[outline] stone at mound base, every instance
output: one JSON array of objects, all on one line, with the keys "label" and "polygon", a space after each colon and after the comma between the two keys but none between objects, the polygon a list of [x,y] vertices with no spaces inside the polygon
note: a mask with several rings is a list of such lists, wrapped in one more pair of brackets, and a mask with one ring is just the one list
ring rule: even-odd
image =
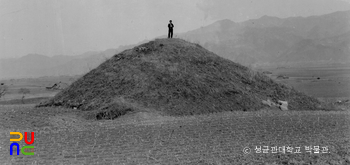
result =
[{"label": "stone at mound base", "polygon": [[288,103],[289,102],[285,101],[278,100],[279,106],[280,109],[284,111],[288,110]]},{"label": "stone at mound base", "polygon": [[274,107],[277,105],[275,103],[268,99],[267,100],[263,100],[262,103],[262,104],[266,105],[270,107]]},{"label": "stone at mound base", "polygon": [[272,108],[277,108],[277,107],[281,110],[285,111],[288,110],[288,103],[289,102],[285,101],[278,100],[278,103],[277,104],[272,101],[269,99],[265,100],[262,100],[262,104]]},{"label": "stone at mound base", "polygon": [[284,85],[275,82],[271,79],[263,74],[253,71],[246,67],[226,59],[220,57],[198,45],[179,39],[155,39],[157,40],[143,44],[132,49],[126,50],[114,56],[76,81],[70,86],[59,93],[53,98],[37,106],[61,106],[70,108],[75,107],[80,110],[96,112],[98,117],[111,119],[135,111],[143,111],[145,110],[161,112],[161,114],[177,116],[227,111],[246,110],[258,110],[266,106],[260,101],[269,98],[273,100],[283,100],[288,101],[288,108],[292,110],[305,109],[311,110],[316,108],[319,104],[318,100],[312,98]]}]

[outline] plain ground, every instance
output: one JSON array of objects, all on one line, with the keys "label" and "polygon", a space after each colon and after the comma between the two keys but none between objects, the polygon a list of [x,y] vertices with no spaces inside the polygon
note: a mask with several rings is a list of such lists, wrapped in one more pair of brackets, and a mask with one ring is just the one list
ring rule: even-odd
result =
[{"label": "plain ground", "polygon": [[[87,120],[82,117],[84,113],[73,109],[55,108],[34,108],[34,103],[43,98],[51,97],[59,91],[46,90],[44,86],[51,86],[61,80],[52,79],[30,79],[12,80],[13,85],[9,84],[9,93],[0,103],[0,164],[350,164],[350,119],[349,102],[344,102],[342,111],[283,111],[267,109],[256,112],[230,112],[182,117],[168,117],[144,112],[126,115],[111,121],[105,121]],[[331,102],[349,99],[350,69],[344,68],[280,68],[270,70],[275,78],[279,75],[285,75],[290,78],[277,80],[290,85],[303,92]],[[9,132],[35,132],[35,156],[15,155],[9,155],[10,137]],[[283,147],[281,146],[301,147],[301,153],[270,153],[255,153],[255,146]],[[328,147],[330,153],[307,153],[304,146],[313,146]],[[23,105],[19,99],[23,96],[16,91],[23,86],[32,89]],[[243,154],[244,147],[248,147],[252,150],[250,154]],[[26,145],[22,139],[20,146]],[[11,81],[7,80],[5,84]]]},{"label": "plain ground", "polygon": [[[346,66],[338,65],[340,66],[316,67],[311,67],[289,68],[266,68],[262,70],[271,72],[270,77],[278,81],[289,85],[294,87],[294,88],[307,94],[319,98],[350,98],[350,67]],[[289,77],[286,79],[278,79],[277,77],[281,75]]]},{"label": "plain ground", "polygon": [[[46,87],[51,87],[55,84],[59,84],[63,88],[69,86],[73,82],[81,76],[45,76],[47,77],[33,78],[11,79],[0,80],[0,83],[5,84],[2,86],[0,86],[1,89],[6,86],[7,90],[5,95],[0,98],[0,105],[26,104],[36,104],[41,102],[54,96],[63,89],[46,89]],[[24,95],[19,92],[21,88],[25,88],[29,90],[29,93]],[[24,99],[22,100],[23,95]]]},{"label": "plain ground", "polygon": [[[80,117],[80,112],[72,109],[52,108],[33,108],[34,105],[1,105],[0,120],[0,156],[1,164],[11,163],[16,164],[350,164],[350,111],[272,111],[268,110],[256,112],[229,112],[214,114],[183,117],[164,117],[146,113],[129,114],[116,120],[98,121],[85,120]],[[35,155],[9,155],[10,137],[9,132],[35,132],[35,142],[31,145],[35,146]],[[260,146],[277,147],[287,146],[294,147],[292,153],[273,153],[270,149],[269,153],[256,153],[255,148]],[[327,153],[308,153],[304,146],[311,146],[328,147]],[[248,154],[243,154],[244,147],[249,147],[252,151]],[[297,147],[301,147],[300,153],[295,153]],[[27,145],[21,140],[20,146]]]}]

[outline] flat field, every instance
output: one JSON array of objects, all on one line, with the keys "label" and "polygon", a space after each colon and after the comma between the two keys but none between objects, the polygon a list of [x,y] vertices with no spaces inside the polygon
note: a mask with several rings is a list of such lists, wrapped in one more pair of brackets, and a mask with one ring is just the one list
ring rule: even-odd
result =
[{"label": "flat field", "polygon": [[[0,156],[1,164],[119,164],[262,164],[350,164],[350,111],[278,111],[268,110],[256,112],[229,112],[205,115],[182,117],[166,117],[144,112],[126,115],[116,120],[108,121],[85,120],[79,111],[60,108],[35,108],[30,104],[24,105],[0,105]],[[34,155],[10,155],[9,151],[10,143],[10,132],[35,132],[34,149]],[[258,153],[255,149],[260,147],[269,149],[266,153]],[[19,142],[20,147],[28,145],[23,140]],[[280,151],[276,153],[271,147],[279,147]],[[243,153],[245,146],[247,150],[250,153]],[[286,148],[283,152],[283,146],[292,148]],[[305,146],[311,146],[310,150]],[[32,140],[29,135],[28,141]],[[315,148],[320,147],[319,151]]]},{"label": "flat field", "polygon": [[[61,90],[68,86],[78,78],[80,76],[54,76],[50,77],[30,78],[14,79],[0,80],[0,83],[2,83],[7,87],[7,91],[5,95],[4,96],[0,98],[0,104],[13,104],[15,103],[22,104],[22,101],[21,101],[23,94],[19,92],[21,88],[25,88],[29,90],[29,93],[25,94],[25,100],[30,98],[29,102],[24,101],[24,104],[31,103],[35,103],[40,102],[41,99],[44,99],[52,97],[56,94]],[[51,87],[55,84],[59,84],[60,88],[61,89],[46,89],[46,87]]]},{"label": "flat field", "polygon": [[[273,73],[269,76],[278,81],[289,85],[294,87],[294,88],[307,94],[319,98],[350,98],[350,67],[346,66],[329,66],[325,67],[311,67],[289,68],[268,68],[262,69]],[[281,75],[282,76],[286,76],[289,77],[285,79],[281,78],[276,78]]]}]

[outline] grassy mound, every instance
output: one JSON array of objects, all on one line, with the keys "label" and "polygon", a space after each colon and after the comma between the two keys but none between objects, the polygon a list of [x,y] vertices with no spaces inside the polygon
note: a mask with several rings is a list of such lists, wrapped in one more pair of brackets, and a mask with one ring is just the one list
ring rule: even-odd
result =
[{"label": "grassy mound", "polygon": [[274,101],[281,100],[286,100],[289,104],[289,109],[294,110],[309,110],[316,109],[319,104],[318,100],[305,95],[289,87],[277,83],[261,73],[255,72],[246,67],[220,57],[198,45],[179,39],[158,39],[125,51],[114,56],[76,81],[70,86],[59,93],[53,98],[38,105],[39,106],[59,106],[75,108],[87,111],[93,111],[97,113],[98,118],[114,118],[124,114],[130,111],[139,111],[145,109],[159,112],[168,115],[186,115],[239,110],[250,111],[257,110],[265,106],[260,102],[269,98]]}]

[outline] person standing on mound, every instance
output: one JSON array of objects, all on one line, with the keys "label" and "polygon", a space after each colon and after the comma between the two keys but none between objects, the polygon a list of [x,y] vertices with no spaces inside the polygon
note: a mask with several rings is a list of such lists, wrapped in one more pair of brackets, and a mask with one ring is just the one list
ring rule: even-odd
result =
[{"label": "person standing on mound", "polygon": [[170,20],[168,26],[168,38],[173,38],[173,29],[174,25],[172,24],[172,20]]}]

